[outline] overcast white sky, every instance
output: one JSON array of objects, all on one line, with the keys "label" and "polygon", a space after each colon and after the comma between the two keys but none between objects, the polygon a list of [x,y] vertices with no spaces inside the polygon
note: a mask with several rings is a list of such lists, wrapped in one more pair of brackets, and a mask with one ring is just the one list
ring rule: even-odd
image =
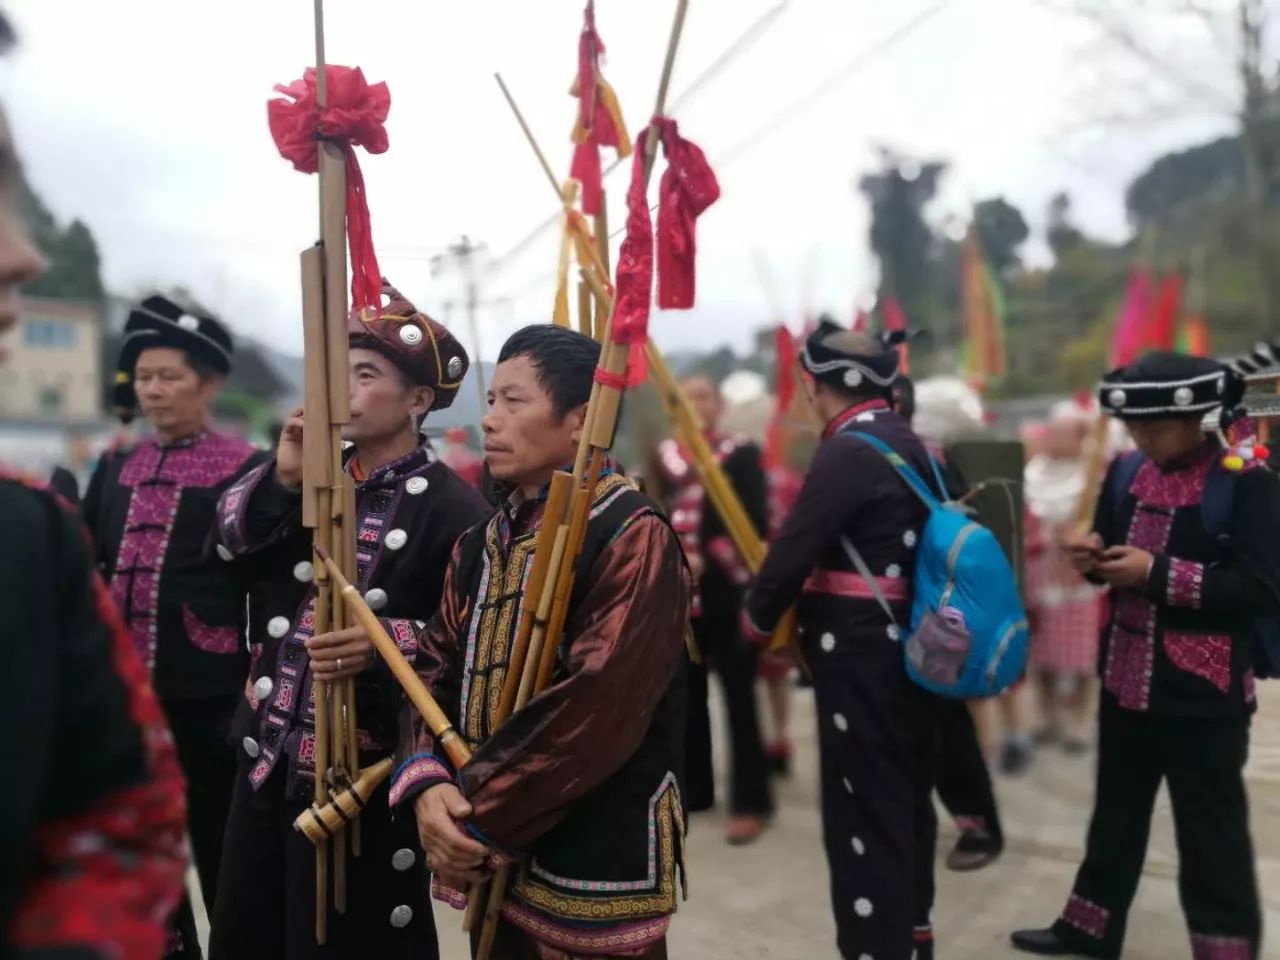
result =
[{"label": "overcast white sky", "polygon": [[[1176,82],[1132,92],[1148,71],[1101,42],[1091,26],[1030,0],[952,0],[883,56],[831,86],[824,98],[727,163],[716,163],[764,120],[938,0],[793,0],[759,42],[677,111],[682,131],[708,152],[724,194],[699,223],[698,304],[691,316],[655,315],[652,335],[666,349],[746,340],[774,314],[756,268],[762,257],[794,326],[803,307],[848,313],[875,285],[875,265],[866,248],[867,212],[855,182],[874,162],[876,143],[952,165],[934,218],[965,217],[971,202],[999,192],[1019,206],[1037,231],[1050,195],[1067,188],[1084,228],[1111,237],[1124,236],[1123,187],[1154,155],[1228,130],[1230,117],[1192,96],[1165,104],[1185,77],[1233,96],[1229,61],[1199,24],[1172,19],[1153,37]],[[21,46],[0,69],[3,94],[30,177],[58,216],[86,219],[99,239],[109,286],[124,293],[155,284],[185,284],[241,331],[299,350],[297,255],[315,236],[315,183],[278,157],[267,131],[264,108],[274,83],[292,81],[314,57],[310,0],[3,0],[21,35]],[[549,189],[491,77],[500,69],[558,171],[567,172],[574,101],[568,98],[583,0],[327,0],[328,61],[356,66],[391,87],[390,151],[362,159],[383,272],[438,318],[461,299],[456,276],[431,277],[429,258],[464,232],[500,257],[553,210]],[[597,24],[608,47],[606,70],[634,132],[651,112],[674,0],[597,0]],[[539,242],[485,277],[481,318],[486,357],[520,323],[548,320],[558,237],[550,230]],[[692,0],[672,84],[677,95],[777,0]],[[1114,128],[1080,121],[1136,110],[1160,121]],[[607,180],[615,229],[623,223],[622,171]]]}]

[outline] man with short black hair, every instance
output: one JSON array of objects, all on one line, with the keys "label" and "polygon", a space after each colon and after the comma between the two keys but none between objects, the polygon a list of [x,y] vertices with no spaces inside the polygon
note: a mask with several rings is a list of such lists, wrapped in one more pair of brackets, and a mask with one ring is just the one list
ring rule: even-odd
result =
[{"label": "man with short black hair", "polygon": [[576,572],[567,623],[550,685],[499,726],[495,714],[506,675],[536,537],[548,548],[539,527],[552,474],[575,460],[600,346],[581,334],[547,325],[521,329],[504,344],[490,386],[490,409],[483,422],[486,464],[506,498],[492,518],[460,539],[449,566],[439,613],[421,636],[416,667],[474,754],[460,770],[452,766],[430,732],[416,719],[391,789],[392,803],[416,814],[420,838],[440,884],[437,897],[458,904],[462,888],[485,877],[492,853],[515,859],[493,956],[507,958],[624,956],[657,960],[666,957],[665,934],[675,908],[684,837],[684,816],[679,782],[684,721],[684,635],[687,627],[689,582],[676,537],[653,505],[607,465],[599,481]]},{"label": "man with short black hair", "polygon": [[[932,960],[931,910],[936,822],[931,798],[936,699],[907,678],[900,641],[909,619],[912,595],[910,573],[917,540],[928,512],[890,463],[869,444],[845,433],[864,432],[882,440],[923,477],[935,477],[926,449],[904,420],[890,408],[891,391],[898,378],[898,357],[875,337],[823,321],[808,339],[799,359],[812,378],[811,399],[826,428],[799,497],[771,546],[745,601],[747,628],[762,640],[770,635],[787,609],[795,603],[801,634],[801,651],[812,674],[818,710],[823,825],[839,951],[846,958],[868,956],[883,960]],[[858,571],[858,556],[872,582]]]},{"label": "man with short black hair", "polygon": [[[218,544],[248,568],[261,571],[261,615],[253,630],[261,648],[232,727],[241,760],[228,825],[210,944],[210,960],[362,960],[367,957],[430,960],[438,955],[427,878],[411,817],[391,818],[385,782],[369,796],[360,820],[362,855],[347,862],[347,911],[329,918],[327,943],[315,943],[315,847],[290,826],[314,798],[315,744],[314,682],[355,678],[355,712],[361,767],[370,766],[397,747],[402,690],[360,626],[314,636],[313,534],[301,524],[304,418],[300,409],[283,425],[274,460],[257,467],[223,494],[218,511]],[[467,353],[449,331],[384,283],[385,303],[378,317],[355,312],[348,318],[350,422],[343,426],[345,471],[355,480],[356,584],[389,633],[412,660],[418,628],[434,614],[440,600],[445,568],[456,538],[490,512],[481,496],[439,459],[420,431],[424,417],[451,404],[468,368]]]},{"label": "man with short black hair", "polygon": [[[222,842],[235,770],[235,757],[227,741],[231,717],[249,669],[250,650],[246,640],[248,586],[225,553],[215,554],[210,545],[218,495],[266,457],[246,442],[214,431],[209,408],[231,366],[233,346],[225,326],[207,311],[158,294],[142,300],[129,312],[113,398],[122,419],[130,419],[138,406],[153,431],[134,446],[104,454],[92,476],[84,502],[84,517],[95,544],[98,562],[164,708],[187,780],[188,824],[204,904],[212,915]],[[171,953],[198,951],[190,908],[183,905]]]}]

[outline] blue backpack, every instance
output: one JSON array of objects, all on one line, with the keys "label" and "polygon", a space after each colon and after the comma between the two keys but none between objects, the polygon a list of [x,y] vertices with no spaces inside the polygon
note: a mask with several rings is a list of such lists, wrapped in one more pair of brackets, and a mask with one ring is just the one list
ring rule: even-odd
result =
[{"label": "blue backpack", "polygon": [[[1238,473],[1214,467],[1208,473],[1201,503],[1201,515],[1206,531],[1224,545],[1230,542],[1230,523]],[[1255,677],[1260,680],[1280,677],[1280,616],[1262,616],[1253,619],[1251,659]],[[1114,510],[1120,508],[1139,469],[1146,459],[1139,451],[1122,455],[1118,462],[1110,494]]]},{"label": "blue backpack", "polygon": [[[879,438],[859,431],[847,431],[845,435],[860,438],[884,456],[930,512],[918,542],[914,563],[911,619],[903,650],[906,672],[915,683],[934,693],[953,698],[977,698],[997,694],[1017,680],[1025,671],[1029,633],[1028,623],[1013,572],[1001,546],[990,530],[969,518],[957,505],[941,503],[917,472]],[[869,568],[847,538],[841,538],[844,549],[891,620],[895,619]],[[936,463],[931,463],[940,491],[947,490]]]}]

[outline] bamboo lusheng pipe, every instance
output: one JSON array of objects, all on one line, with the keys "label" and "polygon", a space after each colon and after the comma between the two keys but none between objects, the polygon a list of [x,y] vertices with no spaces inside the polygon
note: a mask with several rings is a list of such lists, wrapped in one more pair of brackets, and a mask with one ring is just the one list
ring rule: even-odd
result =
[{"label": "bamboo lusheng pipe", "polygon": [[[697,471],[736,548],[750,572],[757,572],[765,552],[763,542],[705,441],[689,402],[652,341],[645,345],[651,374],[674,416],[679,430],[682,417],[696,428],[682,431],[693,455]],[[584,253],[590,257],[590,263],[581,263],[583,280],[592,290],[600,312],[607,312],[609,320],[604,333],[601,367],[617,377],[625,371],[627,351],[609,342],[614,296],[600,277],[608,275],[597,245],[578,243],[579,261]],[[605,388],[598,382],[593,385],[584,437],[591,447],[606,449],[611,446],[621,393],[613,388]],[[501,90],[550,184],[563,205],[566,199],[532,131],[500,74],[494,74]],[[646,138],[644,175],[647,183],[657,145],[657,130],[650,129]],[[574,475],[582,477],[588,452],[586,443],[580,445]],[[673,35],[677,36],[683,17],[683,10],[678,7]],[[569,229],[578,229],[578,224],[571,219]]]},{"label": "bamboo lusheng pipe", "polygon": [[[695,470],[736,549],[750,573],[757,573],[766,551],[762,540],[703,437],[696,415],[678,382],[670,372],[656,346],[650,341],[645,345],[651,378],[655,380],[665,405],[692,456]],[[579,260],[590,259],[589,263],[580,263],[582,280],[591,289],[597,304],[597,320],[602,315],[608,318],[601,333],[602,351],[601,366],[618,375],[625,370],[626,351],[610,343],[614,298],[611,290],[601,278],[606,275],[597,247],[578,242]],[[606,449],[611,445],[617,417],[617,403],[602,411],[597,397],[604,396],[597,381],[593,387],[584,437],[597,449]],[[512,95],[499,74],[495,74],[498,84],[553,188],[556,181],[543,153]],[[794,636],[794,611],[789,609],[775,629],[769,649],[779,649],[789,644]],[[574,473],[580,477],[584,469],[585,447],[580,445]],[[582,225],[570,217],[568,229],[581,233]],[[645,148],[656,142],[656,132],[651,129]],[[644,174],[647,180],[652,171],[652,163],[646,163]],[[565,194],[557,187],[556,192],[563,202]],[[543,673],[548,675],[553,659],[547,665]],[[568,586],[561,588],[567,602]],[[553,645],[548,651],[548,657],[554,653]],[[553,611],[552,623],[558,619]]]},{"label": "bamboo lusheng pipe", "polygon": [[355,587],[347,580],[328,553],[317,550],[318,555],[337,587],[338,594],[352,612],[357,623],[365,629],[367,635],[410,701],[420,714],[455,768],[461,768],[470,758],[471,752],[404,655]]},{"label": "bamboo lusheng pipe", "polygon": [[[496,717],[497,724],[506,720],[514,708],[520,686],[529,644],[538,618],[538,609],[549,572],[552,568],[552,550],[543,548],[554,541],[554,534],[561,526],[573,490],[573,476],[558,471],[552,478],[546,502],[533,545],[533,560],[525,590],[525,597],[538,598],[536,603],[524,603],[509,658]],[[552,539],[544,543],[545,533],[553,533]]]},{"label": "bamboo lusheng pipe", "polygon": [[1096,507],[1105,478],[1108,463],[1107,454],[1107,443],[1110,419],[1106,413],[1099,413],[1091,428],[1090,433],[1091,446],[1085,468],[1085,484],[1079,496],[1072,520],[1073,528],[1084,533],[1091,530]]},{"label": "bamboo lusheng pipe", "polygon": [[356,779],[334,793],[331,801],[323,807],[311,806],[295,819],[294,828],[305,835],[312,842],[317,844],[346,827],[358,823],[359,814],[373,793],[383,781],[389,778],[394,768],[394,761],[389,756],[360,771]]}]

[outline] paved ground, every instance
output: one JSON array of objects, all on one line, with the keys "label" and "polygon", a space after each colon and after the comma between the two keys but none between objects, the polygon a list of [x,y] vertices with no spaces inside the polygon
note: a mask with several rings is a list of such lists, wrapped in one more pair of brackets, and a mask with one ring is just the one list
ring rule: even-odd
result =
[{"label": "paved ground", "polygon": [[[691,896],[674,921],[670,941],[673,960],[828,960],[836,957],[827,897],[825,862],[820,848],[816,761],[811,699],[801,691],[796,704],[797,770],[780,788],[778,821],[755,846],[731,849],[722,841],[723,815],[715,811],[693,817],[689,839]],[[1016,926],[1047,924],[1061,906],[1078,865],[1093,787],[1093,757],[1068,758],[1056,751],[1044,751],[1026,777],[1001,780],[997,785],[1010,846],[1001,860],[979,873],[960,875],[939,868],[939,890],[935,916],[939,960],[983,960],[1021,956],[1007,947],[1007,933]],[[1259,875],[1272,942],[1264,957],[1280,960],[1280,682],[1260,685],[1261,708],[1255,722],[1248,778]],[[1176,891],[1176,854],[1167,796],[1158,802],[1145,873],[1131,918],[1125,960],[1174,960],[1191,956]],[[459,914],[440,906],[436,913],[444,959],[461,960],[468,957]],[[948,849],[955,835],[944,820],[940,850]]]},{"label": "paved ground", "polygon": [[[723,818],[717,811],[694,816],[689,841],[691,896],[673,922],[670,941],[673,960],[828,960],[836,957],[833,926],[828,909],[826,868],[820,845],[816,759],[811,699],[802,692],[797,703],[798,764],[794,776],[781,787],[778,821],[755,846],[731,849],[722,840]],[[1010,846],[1001,860],[979,873],[960,875],[939,868],[939,891],[935,916],[939,960],[983,960],[1021,956],[1007,947],[1007,932],[1016,926],[1047,924],[1062,905],[1078,865],[1093,788],[1093,757],[1069,758],[1056,751],[1044,751],[1026,777],[997,783]],[[1266,903],[1266,924],[1274,937],[1265,957],[1280,958],[1280,683],[1261,684],[1262,706],[1256,720],[1248,775],[1260,877]],[[1131,918],[1125,960],[1172,960],[1191,956],[1176,893],[1176,854],[1167,796],[1158,802],[1145,874]],[[437,912],[444,958],[466,958],[459,915],[444,907]],[[954,841],[954,832],[944,821],[943,851]]]}]

